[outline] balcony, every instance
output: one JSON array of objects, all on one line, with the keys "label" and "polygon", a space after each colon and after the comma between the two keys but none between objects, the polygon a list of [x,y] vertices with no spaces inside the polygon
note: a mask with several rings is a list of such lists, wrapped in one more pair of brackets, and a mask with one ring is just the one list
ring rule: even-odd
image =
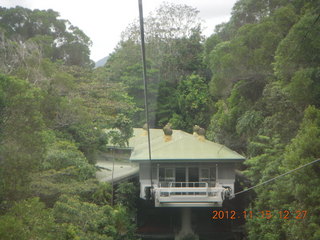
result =
[{"label": "balcony", "polygon": [[208,182],[170,182],[168,183],[161,183],[153,189],[155,196],[155,206],[158,207],[221,207],[224,199],[224,193],[226,189],[222,187],[209,187]]}]

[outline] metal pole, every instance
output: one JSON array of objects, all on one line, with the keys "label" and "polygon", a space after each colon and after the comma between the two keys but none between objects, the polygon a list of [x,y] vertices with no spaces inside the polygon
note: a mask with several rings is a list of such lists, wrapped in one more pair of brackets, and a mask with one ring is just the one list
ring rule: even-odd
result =
[{"label": "metal pole", "polygon": [[113,163],[112,170],[112,193],[111,206],[114,206],[114,159],[115,161],[114,152],[114,147],[110,148],[112,149],[112,159]]},{"label": "metal pole", "polygon": [[149,120],[148,101],[148,91],[146,67],[145,45],[144,32],[143,10],[142,5],[142,0],[138,0],[139,6],[139,14],[140,24],[141,44],[142,61],[143,67],[143,71],[144,91],[144,96],[145,112],[145,116],[147,124],[148,145],[148,149],[150,165],[150,171],[151,187],[153,186],[152,179],[152,172],[151,153],[151,144],[150,139]]},{"label": "metal pole", "polygon": [[219,177],[218,174],[219,174],[218,171],[218,164],[216,164],[216,185],[217,185]]}]

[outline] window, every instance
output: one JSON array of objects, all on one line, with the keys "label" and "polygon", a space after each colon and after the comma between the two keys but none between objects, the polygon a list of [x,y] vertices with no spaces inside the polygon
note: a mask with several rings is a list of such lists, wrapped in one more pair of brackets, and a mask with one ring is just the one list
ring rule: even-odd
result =
[{"label": "window", "polygon": [[159,168],[159,181],[165,181],[165,168]]},{"label": "window", "polygon": [[200,171],[200,182],[207,182],[209,181],[210,171],[209,173],[209,168],[201,168]]},{"label": "window", "polygon": [[159,168],[159,181],[175,181],[174,170],[174,168]]},{"label": "window", "polygon": [[178,182],[186,182],[186,168],[184,167],[178,167],[176,168],[175,169],[175,181]]},{"label": "window", "polygon": [[188,170],[188,182],[199,182],[199,168],[197,167],[189,167]]},{"label": "window", "polygon": [[165,168],[165,181],[175,181],[174,174],[174,168]]}]

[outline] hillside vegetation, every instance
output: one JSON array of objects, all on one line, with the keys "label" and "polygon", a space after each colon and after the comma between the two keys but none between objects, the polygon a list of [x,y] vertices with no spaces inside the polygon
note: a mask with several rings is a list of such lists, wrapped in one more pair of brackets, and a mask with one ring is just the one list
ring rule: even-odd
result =
[{"label": "hillside vegetation", "polygon": [[[105,66],[94,69],[94,65],[89,57],[91,40],[79,29],[66,20],[60,20],[58,12],[33,10],[17,7],[12,9],[0,8],[0,223],[0,239],[134,239],[134,201],[126,202],[135,190],[131,183],[118,188],[116,204],[112,206],[110,185],[98,183],[94,177],[95,170],[94,163],[96,154],[104,149],[107,142],[124,146],[132,133],[132,127],[141,127],[145,122],[139,30],[138,22],[134,22],[124,31],[117,47],[109,57]],[[320,2],[299,0],[240,0],[234,5],[230,21],[217,26],[213,34],[207,39],[201,34],[201,20],[196,9],[189,6],[165,3],[145,18],[147,61],[148,97],[150,126],[159,128],[170,122],[174,128],[191,132],[194,124],[205,127],[207,139],[226,145],[247,157],[243,171],[252,186],[319,158],[320,152]],[[254,189],[248,209],[256,213],[269,210],[275,217],[248,219],[246,223],[247,239],[254,240],[310,239],[315,240],[320,238],[320,163],[307,167],[262,187]],[[288,210],[294,214],[298,211],[308,211],[304,219],[281,219],[278,212]],[[102,134],[102,128],[118,128],[117,136]]]},{"label": "hillside vegetation", "polygon": [[[163,4],[158,10],[146,17],[146,41],[149,90],[149,101],[151,125],[155,127],[162,127],[169,121],[174,128],[192,132],[192,126],[196,124],[207,129],[207,138],[225,145],[248,157],[244,173],[251,181],[251,185],[256,185],[320,157],[320,109],[320,26],[320,1],[291,1],[275,0],[269,1],[239,0],[234,6],[230,20],[216,27],[215,32],[206,40],[201,33],[201,23],[196,9],[182,5]],[[249,239],[319,239],[320,192],[318,187],[320,183],[320,167],[318,163],[254,190],[249,209],[258,214],[262,211],[270,211],[274,217],[270,219],[256,219],[248,220],[246,226]],[[105,67],[109,72],[110,82],[123,83],[127,86],[128,93],[139,108],[143,108],[143,86],[141,80],[141,68],[138,25],[137,21],[126,29],[117,49],[110,57]],[[280,219],[278,211],[290,210],[294,219]],[[142,125],[144,121],[144,113],[138,112],[134,116],[134,122]],[[308,211],[307,217],[302,220],[295,219],[296,211]]]},{"label": "hillside vegetation", "polygon": [[114,206],[111,200],[111,188],[109,184],[98,183],[94,176],[97,169],[93,165],[98,152],[103,150],[110,137],[102,133],[102,128],[119,127],[124,134],[118,134],[117,143],[122,145],[130,134],[130,119],[136,108],[122,85],[105,81],[105,74],[103,70],[93,70],[93,65],[89,58],[90,39],[79,29],[66,20],[58,19],[59,14],[51,10],[45,11],[33,10],[17,7],[12,9],[0,8],[0,166],[0,239],[6,240],[55,239],[133,239],[134,225],[132,218],[134,214],[133,203],[129,206],[124,199],[136,188],[131,184],[118,188]]}]

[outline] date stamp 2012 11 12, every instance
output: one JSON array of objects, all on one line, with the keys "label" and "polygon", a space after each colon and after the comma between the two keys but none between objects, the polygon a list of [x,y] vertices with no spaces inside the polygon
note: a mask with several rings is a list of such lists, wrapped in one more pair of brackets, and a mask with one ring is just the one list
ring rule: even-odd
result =
[{"label": "date stamp 2012 11 12", "polygon": [[276,218],[288,220],[291,219],[296,219],[298,220],[305,219],[307,215],[307,211],[305,210],[290,211],[288,210],[273,211],[267,210],[254,212],[252,211],[246,211],[224,210],[215,210],[213,211],[212,212],[212,219],[215,220],[229,219],[233,220],[240,219],[251,219],[255,218],[266,219]]}]

